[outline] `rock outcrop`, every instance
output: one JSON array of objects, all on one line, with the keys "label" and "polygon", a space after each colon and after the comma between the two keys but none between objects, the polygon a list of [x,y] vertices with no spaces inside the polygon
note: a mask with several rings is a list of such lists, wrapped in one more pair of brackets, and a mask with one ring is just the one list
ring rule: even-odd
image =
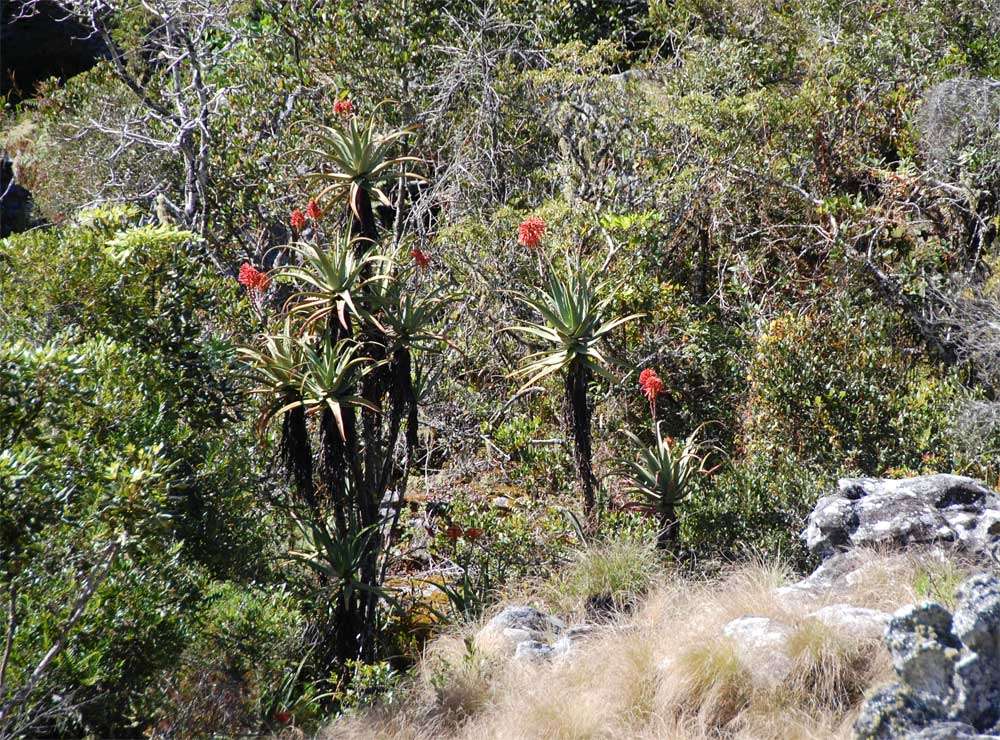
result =
[{"label": "rock outcrop", "polygon": [[954,545],[973,554],[988,555],[1000,539],[1000,496],[971,478],[942,474],[897,480],[862,478],[840,479],[836,492],[820,499],[810,516],[803,537],[806,545],[815,554],[827,558],[841,550],[858,546]]},{"label": "rock outcrop", "polygon": [[594,626],[584,624],[568,627],[560,620],[530,606],[515,605],[507,607],[488,622],[476,635],[475,643],[478,648],[494,655],[512,656],[515,660],[532,663],[546,662],[554,658],[570,655],[580,642],[590,636],[596,630]]},{"label": "rock outcrop", "polygon": [[961,738],[994,737],[1000,735],[1000,579],[992,575],[977,575],[964,582],[958,590],[957,607],[953,614],[939,604],[929,603],[906,607],[895,613],[886,630],[885,640],[899,681],[877,691],[866,703],[854,728],[861,738]]},{"label": "rock outcrop", "polygon": [[[800,636],[809,639],[830,630],[856,645],[860,639],[873,648],[883,639],[892,659],[898,681],[873,693],[865,704],[854,728],[860,738],[1000,738],[1000,577],[983,574],[967,579],[958,590],[955,613],[934,602],[908,606],[892,614],[851,602],[885,575],[886,558],[865,552],[865,545],[882,549],[912,549],[923,562],[945,564],[956,558],[965,566],[976,562],[991,568],[993,549],[1000,537],[1000,496],[974,479],[951,475],[935,475],[899,480],[841,479],[835,492],[820,499],[801,538],[823,561],[811,574],[796,583],[770,590],[775,600],[760,613],[749,612],[722,625],[718,639],[728,641],[739,664],[756,686],[778,688],[800,669]],[[478,648],[526,664],[543,665],[568,658],[591,633],[617,629],[614,625],[568,627],[560,620],[529,606],[509,606],[487,623],[474,638]],[[667,676],[677,670],[676,661],[668,655],[658,668]]]}]

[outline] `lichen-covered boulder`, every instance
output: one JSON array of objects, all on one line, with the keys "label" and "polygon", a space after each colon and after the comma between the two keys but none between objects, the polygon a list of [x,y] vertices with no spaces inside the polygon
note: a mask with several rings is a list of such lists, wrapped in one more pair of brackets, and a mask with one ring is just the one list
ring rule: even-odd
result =
[{"label": "lichen-covered boulder", "polygon": [[905,736],[911,731],[949,720],[957,692],[954,682],[954,668],[960,656],[961,645],[951,630],[952,615],[940,605],[929,603],[903,608],[893,616],[886,630],[885,641],[890,652],[899,681],[876,692],[866,703],[855,726],[861,738],[895,738]]},{"label": "lichen-covered boulder", "polygon": [[533,607],[524,605],[513,605],[507,607],[491,619],[476,635],[475,642],[478,648],[486,652],[505,655],[515,655],[521,643],[534,642],[547,644],[562,633],[565,627],[561,620],[546,614]]},{"label": "lichen-covered boulder", "polygon": [[960,722],[938,722],[930,726],[907,736],[908,740],[996,740],[996,735],[985,735],[977,732],[973,726]]},{"label": "lichen-covered boulder", "polygon": [[792,670],[793,662],[788,653],[788,642],[793,630],[789,625],[770,618],[755,616],[747,616],[730,621],[723,629],[723,634],[733,642],[737,657],[742,667],[762,685],[778,685]]},{"label": "lichen-covered boulder", "polygon": [[864,738],[922,738],[926,739],[997,737],[1000,732],[1000,579],[993,575],[977,575],[965,581],[957,592],[958,605],[953,615],[940,605],[928,603],[904,608],[894,615],[886,630],[885,640],[899,681],[876,691],[866,702],[855,725],[858,736]]},{"label": "lichen-covered boulder", "polygon": [[966,580],[958,590],[958,605],[953,618],[953,632],[966,648],[965,654],[956,666],[955,671],[960,693],[960,708],[962,716],[977,728],[996,727],[1000,724],[1000,581],[992,575],[979,575]]},{"label": "lichen-covered boulder", "polygon": [[895,480],[866,478],[840,479],[836,492],[820,499],[810,516],[802,536],[807,546],[813,553],[827,558],[844,549],[859,546],[903,546],[919,544],[951,544],[973,553],[987,554],[1000,538],[1000,499],[995,492],[971,478],[944,474]]}]

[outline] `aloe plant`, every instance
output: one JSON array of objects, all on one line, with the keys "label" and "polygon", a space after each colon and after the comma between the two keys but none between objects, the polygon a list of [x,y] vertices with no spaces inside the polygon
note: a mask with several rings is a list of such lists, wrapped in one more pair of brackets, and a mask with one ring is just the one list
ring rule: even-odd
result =
[{"label": "aloe plant", "polygon": [[366,292],[366,310],[363,315],[381,332],[383,342],[389,355],[400,349],[430,351],[448,342],[444,336],[432,329],[439,323],[441,315],[447,306],[456,300],[457,296],[444,285],[432,287],[425,292],[414,290],[411,284],[412,267],[404,267],[392,256],[382,256],[378,258],[375,274],[369,280],[370,289]]},{"label": "aloe plant", "polygon": [[[414,132],[408,129],[400,129],[381,135],[375,130],[377,107],[366,124],[353,116],[335,126],[317,126],[312,130],[310,146],[300,151],[318,157],[322,165],[320,170],[307,176],[306,180],[319,189],[317,199],[321,202],[329,198],[345,197],[360,227],[358,234],[374,240],[374,221],[369,212],[372,194],[385,205],[391,205],[381,186],[382,178],[394,167],[410,162],[421,162],[420,158],[412,156],[391,156],[392,149],[400,140]],[[403,179],[418,180],[422,178],[416,174],[403,171]]]},{"label": "aloe plant", "polygon": [[662,421],[655,424],[655,444],[646,447],[637,436],[626,430],[625,435],[640,448],[637,460],[625,462],[622,469],[628,492],[639,495],[640,499],[634,505],[655,513],[659,521],[658,547],[665,549],[670,547],[676,539],[678,527],[676,508],[690,493],[691,485],[698,476],[712,473],[713,469],[706,468],[707,453],[699,439],[701,426],[684,440],[678,440],[662,434]]},{"label": "aloe plant", "polygon": [[608,309],[615,296],[612,284],[595,278],[576,261],[567,263],[567,270],[562,274],[551,264],[547,265],[545,287],[533,295],[514,291],[515,298],[540,315],[542,322],[510,326],[508,330],[524,336],[538,348],[526,357],[521,368],[513,373],[513,377],[528,377],[521,391],[557,372],[564,372],[564,390],[568,411],[568,422],[573,434],[578,483],[582,491],[585,513],[591,526],[596,523],[595,496],[596,483],[592,469],[591,412],[588,396],[589,382],[595,373],[611,378],[606,369],[608,362],[602,348],[605,339],[615,328],[640,316],[636,314],[618,318],[608,318]]},{"label": "aloe plant", "polygon": [[257,423],[260,433],[269,424],[271,420],[298,405],[301,398],[301,389],[302,377],[300,370],[302,345],[295,337],[291,320],[287,318],[284,323],[283,331],[277,334],[263,335],[263,351],[258,351],[248,348],[240,348],[239,355],[253,368],[258,384],[250,393],[264,396],[267,400]]},{"label": "aloe plant", "polygon": [[352,340],[343,339],[335,343],[323,341],[316,348],[303,343],[302,355],[303,361],[301,395],[301,403],[307,410],[320,409],[329,409],[332,413],[342,440],[347,441],[344,420],[344,408],[348,406],[364,407],[376,411],[380,410],[357,394],[357,379],[371,369],[371,358],[357,355],[358,344]]},{"label": "aloe plant", "polygon": [[346,234],[341,240],[325,246],[304,242],[289,245],[290,250],[300,255],[303,264],[281,268],[277,273],[277,278],[302,285],[305,289],[293,295],[290,300],[291,312],[306,314],[306,329],[335,313],[342,327],[348,329],[346,310],[358,314],[353,298],[354,293],[364,287],[364,273],[371,268],[378,259],[365,249],[364,241]]},{"label": "aloe plant", "polygon": [[[416,157],[393,156],[393,149],[410,131],[402,130],[379,136],[373,118],[364,125],[354,117],[338,125],[318,128],[308,135],[309,147],[295,153],[320,158],[320,169],[308,178],[319,201],[343,200],[349,225],[343,235],[328,241],[324,229],[295,229],[307,238],[290,246],[297,264],[278,269],[273,275],[294,291],[284,306],[285,334],[265,340],[263,349],[243,352],[262,380],[258,391],[266,395],[266,420],[282,415],[282,456],[296,483],[293,515],[307,523],[309,548],[294,551],[294,559],[310,568],[331,590],[328,643],[331,667],[375,659],[382,590],[402,501],[394,508],[383,505],[390,491],[403,492],[417,443],[419,386],[423,384],[421,367],[413,359],[439,350],[447,343],[437,325],[451,296],[428,279],[414,279],[411,265],[395,259],[382,244],[372,208],[373,199],[387,201],[381,186],[388,177],[415,178],[411,173],[397,172]],[[306,211],[315,222],[323,210],[312,200]],[[307,217],[296,209],[297,222]],[[393,239],[394,252],[402,236]]]}]

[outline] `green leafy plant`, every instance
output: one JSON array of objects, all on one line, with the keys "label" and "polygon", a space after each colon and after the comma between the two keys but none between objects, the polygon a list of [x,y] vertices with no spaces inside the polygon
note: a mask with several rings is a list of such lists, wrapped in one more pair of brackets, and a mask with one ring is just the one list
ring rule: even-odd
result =
[{"label": "green leafy plant", "polygon": [[288,247],[301,257],[303,265],[285,267],[278,271],[276,277],[309,287],[292,297],[291,308],[294,313],[303,313],[307,316],[305,326],[310,327],[335,312],[343,328],[347,329],[346,308],[358,314],[352,295],[363,283],[362,276],[377,261],[365,247],[363,241],[346,234],[342,239],[322,246],[308,242],[299,242]]},{"label": "green leafy plant", "polygon": [[391,355],[398,350],[413,350],[434,351],[448,341],[442,334],[432,329],[440,323],[441,313],[459,296],[444,285],[431,286],[425,291],[414,290],[413,272],[415,268],[402,265],[399,260],[390,255],[379,256],[375,274],[371,277],[362,312],[365,318],[381,332],[386,354]]},{"label": "green leafy plant", "polygon": [[[335,126],[319,125],[312,127],[309,146],[301,151],[316,156],[321,164],[320,169],[306,177],[308,182],[319,189],[317,201],[345,196],[355,216],[363,222],[366,208],[370,208],[370,195],[375,194],[379,201],[389,205],[389,200],[380,186],[381,179],[391,168],[409,162],[420,162],[419,158],[411,156],[391,156],[391,150],[399,141],[414,132],[406,128],[379,135],[375,130],[377,106],[365,125],[353,114],[342,124]],[[403,172],[404,179],[420,179],[416,174]],[[364,233],[368,233],[368,224],[364,223]]]},{"label": "green leafy plant", "polygon": [[[636,461],[626,462],[623,467],[627,490],[641,497],[636,506],[648,509],[658,516],[660,527],[657,541],[659,548],[668,548],[676,539],[678,532],[676,506],[687,497],[696,478],[715,471],[707,467],[707,454],[698,438],[700,427],[682,441],[662,434],[662,422],[658,422],[654,428],[656,438],[654,445],[641,447]],[[638,446],[643,444],[637,436],[626,430],[625,435]]]},{"label": "green leafy plant", "polygon": [[513,377],[527,377],[522,390],[555,373],[565,372],[564,389],[568,411],[568,421],[574,437],[578,484],[582,490],[585,513],[592,527],[596,522],[595,492],[596,483],[592,469],[591,412],[588,396],[588,385],[593,375],[611,377],[606,368],[608,361],[602,350],[602,343],[615,328],[637,318],[639,314],[616,318],[607,318],[608,309],[615,297],[614,287],[591,274],[577,261],[569,261],[564,272],[559,271],[550,263],[547,270],[545,287],[532,295],[521,292],[513,293],[520,302],[541,316],[541,323],[515,325],[507,330],[526,336],[537,349],[524,359],[522,367],[513,373]]},{"label": "green leafy plant", "polygon": [[258,429],[262,430],[267,427],[272,418],[300,405],[302,378],[301,367],[303,346],[294,336],[290,316],[285,321],[282,333],[264,335],[263,340],[264,348],[260,351],[249,348],[240,348],[240,356],[253,367],[259,383],[251,392],[255,394],[265,396],[268,400],[258,419]]},{"label": "green leafy plant", "polygon": [[342,440],[347,441],[344,416],[344,406],[356,406],[378,411],[378,407],[357,393],[357,378],[371,369],[372,359],[363,355],[358,356],[358,344],[351,339],[343,339],[335,343],[324,341],[317,347],[311,346],[303,340],[299,340],[302,344],[303,372],[301,404],[309,411],[324,407],[330,410],[335,420]]}]

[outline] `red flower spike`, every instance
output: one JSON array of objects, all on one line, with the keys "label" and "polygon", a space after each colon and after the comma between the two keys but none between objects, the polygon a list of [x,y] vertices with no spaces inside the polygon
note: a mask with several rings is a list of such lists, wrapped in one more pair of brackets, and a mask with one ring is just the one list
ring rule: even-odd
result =
[{"label": "red flower spike", "polygon": [[294,209],[290,215],[290,226],[296,231],[302,231],[306,225],[306,218],[302,211],[298,209]]},{"label": "red flower spike", "polygon": [[464,536],[471,541],[475,541],[481,537],[483,533],[482,529],[473,527],[465,530]]},{"label": "red flower spike", "polygon": [[333,110],[336,115],[342,117],[348,117],[354,113],[354,106],[352,101],[348,99],[341,99],[334,102]]},{"label": "red flower spike", "polygon": [[256,269],[251,263],[246,262],[241,265],[238,276],[238,282],[248,290],[262,292],[266,291],[270,282],[269,276],[265,273]]},{"label": "red flower spike", "polygon": [[664,384],[655,371],[650,368],[646,368],[639,374],[639,384],[642,392],[648,400],[653,401],[663,390]]},{"label": "red flower spike", "polygon": [[323,217],[323,213],[315,199],[310,199],[306,208],[305,215],[310,219],[314,221],[318,221]]},{"label": "red flower spike", "polygon": [[445,531],[447,538],[453,542],[457,541],[463,534],[462,528],[457,525],[451,524],[453,525],[449,525]]},{"label": "red flower spike", "polygon": [[418,248],[413,248],[410,253],[415,262],[419,268],[427,268],[430,263],[430,256]]},{"label": "red flower spike", "polygon": [[646,397],[650,404],[651,413],[655,416],[655,407],[656,399],[664,388],[664,383],[654,370],[650,368],[646,368],[639,374],[639,385],[642,393]]},{"label": "red flower spike", "polygon": [[531,248],[535,248],[539,246],[546,229],[546,224],[541,218],[535,217],[529,217],[522,222],[518,228],[518,243],[523,246]]}]

